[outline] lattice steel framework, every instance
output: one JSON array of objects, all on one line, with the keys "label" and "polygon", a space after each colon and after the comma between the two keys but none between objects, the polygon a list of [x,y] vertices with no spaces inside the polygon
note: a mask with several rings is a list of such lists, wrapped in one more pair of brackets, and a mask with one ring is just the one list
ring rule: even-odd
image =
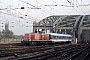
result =
[{"label": "lattice steel framework", "polygon": [[[51,32],[56,33],[71,34],[73,37],[74,44],[75,43],[80,42],[81,43],[86,42],[84,43],[89,43],[90,41],[90,37],[89,39],[90,35],[90,15],[59,15],[61,16],[57,15],[58,16],[54,15],[56,16],[51,16],[47,17],[42,20],[38,22],[34,22],[33,25],[33,31],[38,30],[42,30],[40,31],[44,32],[42,31],[47,32],[48,29],[50,33]],[[85,36],[83,35],[85,32],[89,33]]]}]

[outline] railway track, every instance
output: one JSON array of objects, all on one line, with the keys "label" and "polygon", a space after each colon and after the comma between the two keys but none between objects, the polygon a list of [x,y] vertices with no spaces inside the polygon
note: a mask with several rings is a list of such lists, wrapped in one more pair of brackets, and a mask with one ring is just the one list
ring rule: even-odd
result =
[{"label": "railway track", "polygon": [[[58,48],[58,47],[62,47],[57,45],[53,46],[55,45],[50,46],[52,45],[39,46],[18,46],[14,45],[16,46],[12,45],[8,46],[10,45],[2,45],[4,46],[3,48],[0,44],[1,48],[0,46],[0,58],[6,57],[5,58],[10,56],[11,57],[17,55],[27,55],[28,53],[32,53],[30,54],[35,53],[40,51],[41,53],[41,51],[50,50],[52,49],[52,46]],[[65,45],[64,44],[64,46],[65,46]]]},{"label": "railway track", "polygon": [[[58,49],[58,50],[56,49],[56,50],[51,50],[46,52],[39,52],[39,54],[38,53],[34,55],[31,56],[27,56],[27,57],[21,57],[21,58],[18,58],[13,60],[55,60],[56,59],[57,60],[57,58],[56,57],[59,56],[58,60],[69,60],[74,57],[77,56],[78,54],[86,50],[86,49],[88,49],[89,47],[88,46],[83,46],[83,45],[81,46],[81,45],[78,45],[78,46],[72,46],[70,47],[68,46],[68,48],[66,48],[65,47],[63,49]],[[69,55],[72,55],[68,58]],[[67,54],[67,57],[66,54]],[[72,54],[72,53],[74,53]],[[65,48],[65,49],[64,49]],[[53,58],[54,57],[54,58]],[[78,59],[77,60],[78,60]]]},{"label": "railway track", "polygon": [[[11,49],[12,52],[11,53],[7,53],[7,58],[6,56],[2,56],[4,57],[0,59],[7,60],[56,60],[54,59],[59,60],[70,60],[70,59],[74,60],[78,59],[76,60],[81,59],[82,60],[82,59],[86,60],[84,59],[88,59],[87,58],[90,54],[90,53],[84,53],[90,51],[89,47],[90,49],[90,45],[62,45],[64,46],[56,45],[57,46],[53,45],[50,45],[46,46],[37,46],[39,47],[33,46],[35,48],[30,47],[26,47],[26,51],[25,48],[25,47],[15,51],[16,50],[12,51]],[[79,55],[85,55],[81,58],[78,58],[81,56]],[[2,53],[0,56],[3,55]],[[18,51],[20,52],[15,52]],[[25,53],[22,53],[23,52]],[[9,55],[10,54],[12,55]]]}]

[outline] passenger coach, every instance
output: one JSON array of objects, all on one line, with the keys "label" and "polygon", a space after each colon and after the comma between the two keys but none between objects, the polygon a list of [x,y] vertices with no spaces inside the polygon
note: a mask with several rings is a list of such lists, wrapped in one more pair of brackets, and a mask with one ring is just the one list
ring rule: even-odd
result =
[{"label": "passenger coach", "polygon": [[68,34],[64,34],[52,33],[46,33],[50,35],[50,40],[53,42],[71,42],[72,40],[72,36]]}]

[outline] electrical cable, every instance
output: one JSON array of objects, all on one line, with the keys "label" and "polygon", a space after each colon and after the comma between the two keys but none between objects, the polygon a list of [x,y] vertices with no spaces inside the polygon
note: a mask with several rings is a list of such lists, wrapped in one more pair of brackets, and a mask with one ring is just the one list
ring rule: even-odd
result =
[{"label": "electrical cable", "polygon": [[[54,0],[52,1],[54,2],[58,5]],[[69,11],[67,12],[71,13]],[[66,11],[65,9],[64,11]],[[70,14],[70,15],[71,15],[72,14]]]},{"label": "electrical cable", "polygon": [[[3,13],[9,15],[10,15],[10,14],[2,12]],[[1,2],[3,4],[7,6],[8,5]]]},{"label": "electrical cable", "polygon": [[[15,8],[11,10],[19,9],[20,8]],[[7,4],[4,4],[3,2],[3,4],[7,6]],[[37,19],[38,18],[32,17],[33,18]],[[31,17],[30,15],[29,17]],[[2,2],[1,1],[1,3],[2,3]],[[21,14],[21,13],[20,12],[20,14]]]},{"label": "electrical cable", "polygon": [[[80,13],[73,7],[73,8],[80,16]],[[70,5],[72,6],[71,2],[68,0],[66,1],[69,2]]]},{"label": "electrical cable", "polygon": [[[90,12],[90,10],[85,6],[88,11]],[[85,5],[83,1],[81,0],[81,2]]]},{"label": "electrical cable", "polygon": [[[15,20],[17,23],[21,24],[24,24],[19,21]],[[7,13],[1,12],[3,13],[7,15]],[[6,19],[6,18],[5,17],[5,19]],[[20,21],[20,18],[19,19]],[[10,19],[9,18],[9,20],[10,20]],[[22,26],[23,26],[24,25],[22,25]]]},{"label": "electrical cable", "polygon": [[[37,8],[37,7],[27,2],[20,0],[18,1],[20,1],[27,4],[36,8]],[[49,11],[43,10],[42,9],[40,10],[46,14],[49,14],[50,16],[51,12],[50,13],[48,12]]]},{"label": "electrical cable", "polygon": [[[34,1],[45,6],[50,8],[51,9],[56,12],[59,12],[63,14],[61,11],[55,10],[56,9],[49,7],[52,6],[58,6],[56,5],[45,5],[37,1],[33,0]],[[44,0],[42,0],[42,1],[43,1]]]}]

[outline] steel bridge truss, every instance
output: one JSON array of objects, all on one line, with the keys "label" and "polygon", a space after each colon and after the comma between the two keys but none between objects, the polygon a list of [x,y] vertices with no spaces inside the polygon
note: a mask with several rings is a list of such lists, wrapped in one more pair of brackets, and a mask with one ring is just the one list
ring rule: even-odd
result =
[{"label": "steel bridge truss", "polygon": [[42,20],[38,22],[34,22],[33,25],[33,32],[35,32],[37,30],[47,33],[47,32],[60,33],[67,34],[71,34],[73,38],[73,43],[90,43],[90,15],[62,15],[58,16],[60,15],[54,15],[56,16],[51,16],[47,17]]}]

